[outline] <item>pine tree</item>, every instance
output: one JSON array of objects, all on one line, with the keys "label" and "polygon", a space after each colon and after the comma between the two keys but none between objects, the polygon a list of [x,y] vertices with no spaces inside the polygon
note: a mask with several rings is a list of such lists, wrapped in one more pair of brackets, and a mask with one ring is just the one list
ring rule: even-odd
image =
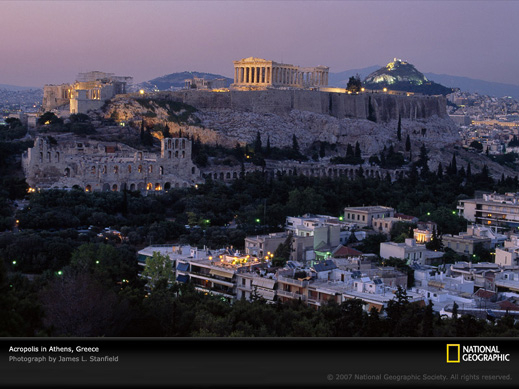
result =
[{"label": "pine tree", "polygon": [[324,158],[326,154],[326,144],[323,142],[321,142],[320,145],[320,149],[319,154],[320,158]]},{"label": "pine tree", "polygon": [[452,176],[457,175],[458,171],[457,169],[456,156],[457,155],[453,154],[452,160],[447,170],[447,173]]},{"label": "pine tree", "polygon": [[346,157],[354,157],[355,155],[353,147],[349,144],[348,143],[346,153]]},{"label": "pine tree", "polygon": [[361,159],[361,151],[360,146],[358,141],[357,140],[355,147],[354,157],[357,159]]},{"label": "pine tree", "polygon": [[470,161],[467,166],[466,176],[467,180],[471,179],[472,178],[471,167]]},{"label": "pine tree", "polygon": [[268,136],[267,140],[266,151],[265,149],[265,154],[268,158],[269,155],[270,157],[271,151],[270,136]]},{"label": "pine tree", "polygon": [[397,130],[397,137],[398,141],[401,141],[401,116],[399,115]]},{"label": "pine tree", "polygon": [[441,162],[440,162],[438,166],[437,172],[437,176],[439,180],[443,179],[443,170]]},{"label": "pine tree", "polygon": [[409,134],[407,134],[405,148],[406,151],[409,152],[411,151],[411,143]]},{"label": "pine tree", "polygon": [[292,140],[292,149],[295,153],[299,153],[299,147],[296,135],[294,133]]},{"label": "pine tree", "polygon": [[262,152],[262,147],[261,136],[259,131],[257,131],[257,134],[256,139],[254,145],[254,151],[257,155],[258,154]]}]

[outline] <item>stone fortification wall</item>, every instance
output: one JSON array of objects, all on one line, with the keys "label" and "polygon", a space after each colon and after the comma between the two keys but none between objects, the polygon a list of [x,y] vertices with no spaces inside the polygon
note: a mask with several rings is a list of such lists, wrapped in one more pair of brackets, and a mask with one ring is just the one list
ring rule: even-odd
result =
[{"label": "stone fortification wall", "polygon": [[378,121],[385,122],[397,120],[400,115],[403,119],[427,119],[433,116],[444,118],[448,116],[446,112],[446,99],[442,96],[417,96],[395,95],[383,93],[368,93],[356,95],[351,95],[344,93],[324,92],[309,90],[272,90],[215,92],[203,91],[182,91],[169,93],[170,98],[193,106],[200,109],[230,109],[236,111],[258,113],[287,114],[293,110],[306,111],[333,116],[340,119],[349,118],[367,119],[370,105]]},{"label": "stone fortification wall", "polygon": [[171,188],[191,186],[201,182],[200,171],[193,163],[191,159],[191,142],[184,138],[166,138],[161,140],[161,152],[149,152],[137,150],[123,144],[111,142],[102,142],[84,139],[70,139],[53,144],[45,137],[36,137],[34,147],[28,149],[22,156],[22,165],[28,184],[33,188],[47,189],[52,188],[70,188],[77,186],[87,191],[120,191],[124,189],[135,190],[150,190],[154,191],[167,190]]}]

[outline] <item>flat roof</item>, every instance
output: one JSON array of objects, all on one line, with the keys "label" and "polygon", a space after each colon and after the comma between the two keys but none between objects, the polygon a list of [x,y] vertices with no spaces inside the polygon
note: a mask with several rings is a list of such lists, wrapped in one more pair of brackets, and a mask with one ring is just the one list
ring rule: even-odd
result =
[{"label": "flat roof", "polygon": [[394,211],[394,209],[390,207],[380,206],[364,206],[362,207],[346,207],[345,206],[344,211],[348,211],[369,212],[383,212],[390,211],[390,210]]}]

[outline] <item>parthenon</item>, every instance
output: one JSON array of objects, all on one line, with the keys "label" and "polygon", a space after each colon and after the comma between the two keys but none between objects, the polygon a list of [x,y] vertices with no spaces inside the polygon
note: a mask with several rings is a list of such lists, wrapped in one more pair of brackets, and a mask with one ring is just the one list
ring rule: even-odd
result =
[{"label": "parthenon", "polygon": [[283,87],[302,88],[315,88],[328,85],[328,76],[329,68],[324,66],[310,67],[301,67],[288,64],[278,63],[273,61],[252,57],[234,61],[234,83],[230,86],[235,89],[262,89]]}]

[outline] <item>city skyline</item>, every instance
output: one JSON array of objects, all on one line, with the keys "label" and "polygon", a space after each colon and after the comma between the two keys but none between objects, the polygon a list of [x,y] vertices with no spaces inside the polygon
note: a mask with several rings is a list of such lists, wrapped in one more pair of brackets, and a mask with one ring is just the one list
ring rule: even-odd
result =
[{"label": "city skyline", "polygon": [[233,75],[232,61],[252,56],[300,66],[329,66],[332,73],[375,65],[384,65],[395,57],[411,62],[421,71],[519,85],[519,77],[516,71],[519,65],[514,19],[519,10],[518,2],[458,1],[453,2],[359,1],[261,1],[251,2],[229,1],[158,1],[152,2],[130,1],[10,2],[1,2],[5,19],[0,27],[2,60],[0,64],[0,83],[34,87],[69,82],[80,72],[99,70],[133,77],[136,83],[176,72],[193,71],[216,73],[228,77]]}]

